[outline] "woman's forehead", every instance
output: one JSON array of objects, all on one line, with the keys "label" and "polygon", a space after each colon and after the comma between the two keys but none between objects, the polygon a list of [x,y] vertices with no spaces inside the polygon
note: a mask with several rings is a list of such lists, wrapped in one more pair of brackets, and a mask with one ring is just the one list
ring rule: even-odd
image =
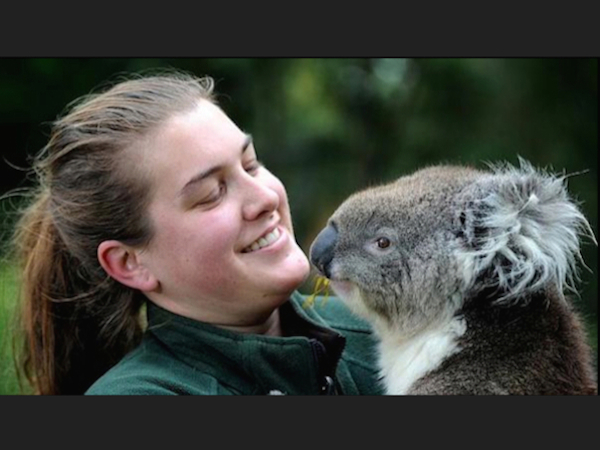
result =
[{"label": "woman's forehead", "polygon": [[[215,166],[224,166],[240,159],[246,148],[253,148],[248,134],[242,132],[220,108],[208,101],[203,100],[193,110],[173,116],[159,129],[145,140],[144,150],[139,163],[145,167],[155,188],[168,191],[169,195],[179,191],[195,176]],[[251,154],[253,150],[245,152]]]},{"label": "woman's forehead", "polygon": [[186,150],[190,147],[202,146],[203,148],[220,147],[244,139],[245,135],[237,126],[219,107],[207,100],[200,100],[194,109],[174,115],[154,132],[154,138],[175,149]]}]

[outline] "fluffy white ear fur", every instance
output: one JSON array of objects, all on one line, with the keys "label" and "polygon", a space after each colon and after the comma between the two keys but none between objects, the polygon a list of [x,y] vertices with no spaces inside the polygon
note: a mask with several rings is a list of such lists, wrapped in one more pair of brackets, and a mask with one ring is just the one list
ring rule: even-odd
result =
[{"label": "fluffy white ear fur", "polygon": [[466,200],[460,209],[461,234],[464,240],[457,251],[457,256],[464,283],[463,290],[468,291],[490,287],[497,288],[502,294],[498,301],[515,300],[553,284],[561,295],[565,288],[574,291],[573,280],[577,278],[576,262],[581,260],[579,236],[586,236],[597,243],[590,225],[576,204],[568,195],[565,176],[558,176],[536,169],[525,160],[520,159],[520,169],[506,164],[492,166],[492,173],[469,188],[465,195]]}]

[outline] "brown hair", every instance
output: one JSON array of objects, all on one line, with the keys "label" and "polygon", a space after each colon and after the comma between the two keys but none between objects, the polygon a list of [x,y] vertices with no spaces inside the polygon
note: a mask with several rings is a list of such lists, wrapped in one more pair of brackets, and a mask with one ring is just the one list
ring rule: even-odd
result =
[{"label": "brown hair", "polygon": [[97,246],[104,240],[115,239],[132,246],[144,246],[152,238],[152,226],[146,214],[151,185],[147,176],[137,169],[130,149],[173,115],[193,108],[201,98],[214,102],[212,80],[177,72],[126,79],[102,92],[83,97],[69,106],[65,115],[54,122],[48,143],[35,159],[33,167],[38,183],[29,206],[24,210],[16,227],[14,241],[16,254],[22,273],[18,370],[39,394],[81,394],[99,377],[138,343],[142,332],[140,310],[145,300],[142,293],[118,283],[104,272],[97,258]]}]

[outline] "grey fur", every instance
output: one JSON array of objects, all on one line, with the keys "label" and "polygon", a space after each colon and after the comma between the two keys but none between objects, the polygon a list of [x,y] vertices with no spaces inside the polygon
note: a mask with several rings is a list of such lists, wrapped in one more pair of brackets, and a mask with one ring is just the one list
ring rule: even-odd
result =
[{"label": "grey fur", "polygon": [[[504,164],[484,170],[458,166],[432,166],[388,184],[367,189],[350,196],[332,215],[326,228],[313,242],[310,253],[312,263],[332,281],[333,288],[355,312],[370,321],[380,339],[402,345],[450,323],[464,323],[466,329],[456,337],[456,348],[409,385],[405,394],[597,394],[597,382],[587,338],[577,313],[563,291],[575,289],[581,235],[596,242],[588,222],[567,192],[565,178],[540,170],[521,159],[519,168]],[[390,352],[379,351],[381,368],[394,362],[384,360]],[[394,380],[383,379],[388,388]]]}]

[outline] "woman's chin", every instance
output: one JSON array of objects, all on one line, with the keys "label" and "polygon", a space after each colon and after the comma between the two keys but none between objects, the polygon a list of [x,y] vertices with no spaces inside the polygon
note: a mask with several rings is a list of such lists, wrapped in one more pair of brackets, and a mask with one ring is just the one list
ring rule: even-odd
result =
[{"label": "woman's chin", "polygon": [[310,273],[310,264],[307,258],[300,249],[293,254],[290,254],[284,263],[277,268],[279,280],[277,284],[280,289],[290,293],[299,288],[301,284],[306,281]]}]

